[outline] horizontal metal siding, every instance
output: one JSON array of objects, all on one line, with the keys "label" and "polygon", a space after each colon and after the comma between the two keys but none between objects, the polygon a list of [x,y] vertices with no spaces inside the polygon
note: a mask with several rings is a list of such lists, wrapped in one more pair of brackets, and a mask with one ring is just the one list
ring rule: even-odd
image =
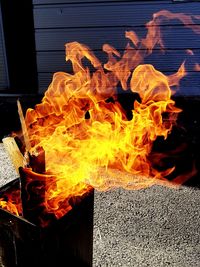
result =
[{"label": "horizontal metal siding", "polygon": [[[92,2],[90,3],[101,2],[122,2],[122,0],[95,0],[97,1],[91,0],[56,0],[58,1],[52,0],[33,0],[33,4],[39,5],[48,4],[55,4],[55,2],[59,3],[63,3],[67,4],[72,3],[83,3],[88,2],[86,3]],[[141,1],[139,0],[134,0],[136,1]],[[133,0],[132,0],[133,3],[135,1]],[[150,1],[152,0],[148,0]]]},{"label": "horizontal metal siding", "polygon": [[[187,96],[194,95],[192,96],[199,95],[200,95],[200,73],[196,74],[197,73],[188,73],[188,75],[181,80],[180,84],[180,88],[177,90],[176,95],[182,95]],[[52,80],[53,74],[54,73],[39,73],[39,79],[40,93],[42,93],[46,91],[48,87]],[[167,72],[164,74],[172,74],[171,72]]]},{"label": "horizontal metal siding", "polygon": [[[132,30],[136,32],[139,37],[144,37],[147,31],[145,27],[121,27],[119,28],[112,28],[104,29],[106,28],[87,29],[89,28],[81,29],[41,29],[35,31],[36,43],[36,47],[37,51],[64,51],[66,43],[76,41],[84,44],[88,46],[94,50],[101,50],[104,43],[108,43],[116,48],[116,49],[123,50],[129,40],[125,36],[125,31]],[[194,49],[200,47],[200,35],[199,37],[190,30],[181,26],[163,26],[161,29],[166,50],[167,49]]]},{"label": "horizontal metal siding", "polygon": [[[145,23],[152,18],[152,14],[162,9],[166,9],[175,12],[181,12],[191,14],[200,14],[200,3],[174,4],[170,1],[133,1],[129,3],[94,3],[47,5],[35,5],[34,11],[35,27],[35,32],[40,92],[44,92],[47,88],[51,80],[53,73],[59,71],[71,72],[71,68],[65,61],[65,43],[76,41],[83,43],[93,49],[96,56],[104,63],[107,61],[106,54],[101,51],[103,43],[108,43],[114,46],[122,52],[128,40],[124,36],[125,30],[134,30],[140,37],[145,36],[146,30]],[[165,57],[158,51],[152,56],[146,59],[145,63],[151,63],[160,70],[166,72],[175,72],[181,64],[183,59],[186,59],[186,65],[190,72],[188,76],[181,82],[181,87],[179,94],[189,95],[194,94],[200,95],[200,74],[193,71],[193,62],[200,62],[200,38],[190,30],[183,27],[178,20],[170,21],[166,21],[162,27],[162,31],[167,51]],[[195,56],[191,56],[187,55],[185,50],[189,48],[194,50]]]},{"label": "horizontal metal siding", "polygon": [[[149,2],[145,5],[138,2],[134,3],[93,4],[73,4],[60,5],[54,6],[54,5],[34,7],[35,28],[52,28],[75,27],[79,28],[82,27],[104,27],[139,26],[143,25],[147,22],[152,19],[152,14],[161,10],[166,9],[173,12],[179,12],[196,14],[200,14],[200,7],[199,3],[195,3],[173,4],[164,2],[158,5],[155,0],[153,5]],[[174,20],[172,24],[180,24],[179,20]],[[166,22],[166,24],[169,23],[171,24],[171,22]]]},{"label": "horizontal metal siding", "polygon": [[[4,47],[4,42],[2,30],[1,19],[0,17],[0,91],[1,90],[8,88],[8,83],[7,70],[5,54]],[[1,17],[1,9],[0,11],[0,15]]]},{"label": "horizontal metal siding", "polygon": [[[185,60],[185,64],[188,71],[193,71],[194,63],[196,62],[200,62],[200,49],[196,49],[192,51],[195,53],[195,56],[188,55],[184,50],[172,50],[166,51],[164,55],[162,51],[155,51],[151,56],[147,57],[144,61],[144,63],[154,65],[158,70],[163,71],[177,71],[180,65],[182,64],[183,60]],[[38,72],[51,72],[60,71],[71,72],[71,65],[65,61],[65,52],[57,52],[37,52]],[[98,59],[100,59],[103,64],[107,62],[107,54],[99,51],[95,51],[94,54]],[[86,59],[84,65],[89,67],[90,65]]]}]

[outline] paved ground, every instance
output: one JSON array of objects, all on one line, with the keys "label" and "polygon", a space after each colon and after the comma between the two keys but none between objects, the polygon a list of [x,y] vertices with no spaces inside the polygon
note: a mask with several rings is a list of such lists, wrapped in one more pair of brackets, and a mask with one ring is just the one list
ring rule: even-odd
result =
[{"label": "paved ground", "polygon": [[[178,190],[171,189],[160,186],[154,186],[148,189],[137,191],[127,191],[119,189],[108,192],[95,192],[94,232],[94,248],[93,252],[94,256],[93,263],[94,267],[106,266],[110,267],[114,266],[153,267],[163,267],[167,266],[180,267],[196,267],[200,265],[200,190],[197,188],[182,187]],[[3,149],[2,145],[0,145],[0,185],[16,177],[16,175]]]},{"label": "paved ground", "polygon": [[179,190],[175,190],[156,186],[145,190],[137,191],[132,191],[116,190],[112,192],[102,193],[96,193],[95,206],[94,258],[94,266],[122,266],[147,267],[145,266],[160,267],[170,266],[177,267],[195,267],[200,266],[200,214],[199,210],[200,204],[200,191],[183,187]]}]

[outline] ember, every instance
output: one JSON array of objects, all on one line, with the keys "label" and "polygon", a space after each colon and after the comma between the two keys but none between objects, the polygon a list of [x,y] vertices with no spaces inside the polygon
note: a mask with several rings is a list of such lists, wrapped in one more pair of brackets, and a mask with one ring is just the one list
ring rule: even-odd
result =
[{"label": "ember", "polygon": [[[160,24],[162,20],[178,19],[196,33],[200,33],[200,26],[194,25],[193,18],[199,19],[199,16],[189,16],[182,14],[173,14],[168,11],[161,11],[153,15],[153,20],[146,24],[148,34],[141,40],[134,31],[126,32],[125,36],[129,41],[122,55],[113,47],[108,44],[103,45],[103,50],[108,56],[108,61],[104,66],[87,46],[76,42],[66,44],[66,61],[71,61],[73,69],[73,74],[59,72],[54,74],[53,79],[40,104],[36,105],[34,109],[28,109],[26,113],[25,124],[27,131],[24,135],[26,147],[32,159],[40,147],[45,151],[45,159],[46,171],[39,173],[30,168],[21,168],[22,179],[40,181],[33,191],[42,190],[38,205],[49,214],[54,214],[56,218],[60,218],[72,208],[69,200],[75,197],[80,197],[93,188],[100,190],[107,190],[114,187],[123,187],[129,189],[136,189],[145,188],[157,184],[163,184],[170,185],[166,177],[174,171],[175,167],[159,171],[153,167],[148,156],[152,150],[153,142],[161,135],[165,140],[172,129],[181,110],[175,106],[175,102],[170,98],[181,79],[187,74],[183,62],[177,72],[168,76],[155,69],[151,64],[144,64],[144,59],[152,54],[154,48],[159,47],[164,51],[164,45],[161,37]],[[128,118],[126,111],[119,100],[118,93],[120,84],[122,92],[129,90],[132,95],[136,93],[139,97],[132,105],[132,111],[131,118]],[[17,204],[10,198],[6,205],[5,199],[1,199],[0,206],[12,212],[14,204],[17,210]],[[83,59],[87,59],[93,68],[92,72],[84,66]],[[27,190],[28,182],[23,190]],[[177,180],[181,183],[181,179]]]}]

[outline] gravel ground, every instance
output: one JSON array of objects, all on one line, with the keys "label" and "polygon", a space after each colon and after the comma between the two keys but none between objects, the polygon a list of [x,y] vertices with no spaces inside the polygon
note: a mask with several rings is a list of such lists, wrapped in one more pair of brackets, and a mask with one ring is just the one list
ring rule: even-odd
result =
[{"label": "gravel ground", "polygon": [[[159,186],[153,186],[147,189],[136,191],[128,191],[120,189],[114,190],[107,192],[95,192],[94,227],[93,267],[108,266],[120,266],[147,267],[145,266],[160,267],[170,266],[177,267],[195,267],[200,266],[200,214],[199,210],[200,204],[200,191],[196,188],[182,187],[177,190]],[[17,176],[10,161],[6,155],[1,143],[0,146],[0,186]]]},{"label": "gravel ground", "polygon": [[184,187],[177,190],[156,186],[147,189],[138,191],[127,191],[119,189],[111,192],[96,193],[95,197],[94,236],[94,266],[125,266],[144,267],[148,266],[157,267],[173,266],[174,267],[195,267],[200,266],[200,214],[199,209],[200,205],[199,190],[191,189]]}]

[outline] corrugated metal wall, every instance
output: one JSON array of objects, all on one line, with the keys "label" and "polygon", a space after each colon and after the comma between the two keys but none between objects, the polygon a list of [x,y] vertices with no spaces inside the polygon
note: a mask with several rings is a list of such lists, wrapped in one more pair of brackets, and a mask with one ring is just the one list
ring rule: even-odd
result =
[{"label": "corrugated metal wall", "polygon": [[[111,44],[119,50],[123,50],[127,42],[124,34],[126,30],[135,30],[139,36],[144,36],[146,32],[145,23],[152,19],[152,14],[163,9],[175,12],[181,12],[189,14],[200,14],[200,3],[174,3],[168,0],[156,1],[95,1],[87,0],[83,1],[79,0],[72,1],[62,0],[33,0],[36,49],[39,85],[39,91],[44,92],[50,83],[53,73],[57,71],[65,71],[70,72],[70,67],[65,62],[65,55],[64,46],[66,42],[77,41],[85,44],[92,48],[97,56],[105,62],[106,58],[101,50],[102,44],[107,43]],[[165,42],[166,52],[164,56],[158,49],[146,62],[151,63],[160,70],[166,73],[171,73],[176,71],[184,59],[186,59],[186,64],[189,74],[183,80],[178,94],[185,95],[200,95],[200,73],[193,72],[193,62],[200,62],[200,36],[195,35],[190,29],[185,29],[177,19],[172,21],[166,21],[162,26],[163,37]],[[187,55],[185,49],[193,49],[195,56]]]},{"label": "corrugated metal wall", "polygon": [[9,84],[8,80],[6,60],[5,56],[6,56],[4,44],[3,32],[1,31],[3,30],[2,27],[1,10],[1,7],[0,9],[0,90],[2,90],[8,88]]}]

